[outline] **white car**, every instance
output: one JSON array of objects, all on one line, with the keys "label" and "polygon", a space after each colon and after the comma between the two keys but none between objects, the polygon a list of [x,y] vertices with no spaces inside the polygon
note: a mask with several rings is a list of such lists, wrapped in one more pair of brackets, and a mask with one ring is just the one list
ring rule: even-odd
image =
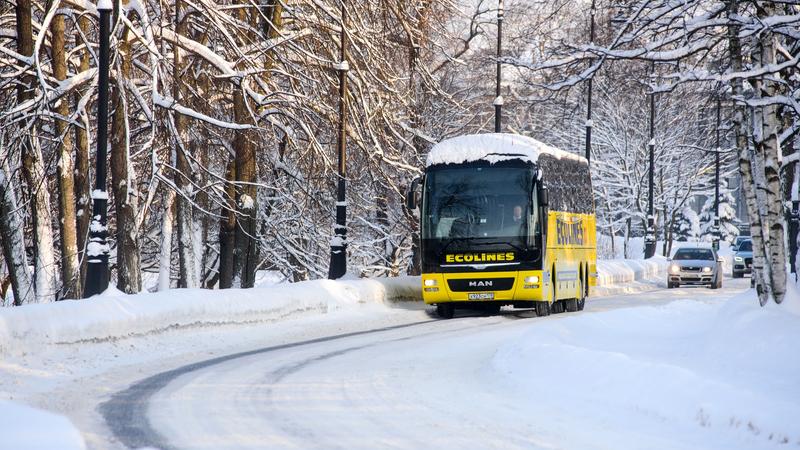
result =
[{"label": "white car", "polygon": [[670,260],[667,279],[667,284],[668,288],[680,287],[682,285],[706,285],[713,289],[718,289],[722,287],[722,260],[713,249],[702,247],[684,247],[677,250]]}]

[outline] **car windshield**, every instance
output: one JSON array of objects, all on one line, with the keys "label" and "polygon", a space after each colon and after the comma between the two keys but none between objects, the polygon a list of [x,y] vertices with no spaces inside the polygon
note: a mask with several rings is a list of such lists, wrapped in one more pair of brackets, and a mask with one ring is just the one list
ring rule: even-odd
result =
[{"label": "car windshield", "polygon": [[747,252],[748,251],[752,251],[752,241],[750,240],[746,240],[742,242],[741,242],[738,248],[738,251],[743,251]]},{"label": "car windshield", "polygon": [[679,249],[675,254],[673,258],[675,260],[712,260],[714,259],[712,250],[708,249]]}]

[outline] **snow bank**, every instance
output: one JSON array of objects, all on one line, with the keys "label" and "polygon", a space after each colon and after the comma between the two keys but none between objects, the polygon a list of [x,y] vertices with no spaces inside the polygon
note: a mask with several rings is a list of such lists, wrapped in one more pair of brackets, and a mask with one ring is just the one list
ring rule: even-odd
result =
[{"label": "snow bank", "polygon": [[582,157],[555,148],[529,137],[518,135],[498,133],[470,135],[461,136],[443,141],[433,147],[427,157],[426,166],[438,164],[456,164],[473,161],[484,160],[494,163],[500,161],[511,159],[521,159],[532,162],[537,162],[540,154],[544,153],[552,155],[558,158],[568,158],[586,162]]},{"label": "snow bank", "polygon": [[110,290],[101,296],[86,300],[70,300],[47,304],[34,304],[13,308],[0,308],[0,355],[30,353],[45,345],[108,341],[190,327],[267,322],[276,321],[311,313],[324,313],[369,303],[376,304],[419,296],[420,282],[418,277],[403,277],[392,279],[366,279],[342,281],[319,280],[251,289],[208,290],[198,289],[179,289],[162,292],[128,295]]},{"label": "snow bank", "polygon": [[798,445],[800,433],[796,418],[800,415],[800,385],[797,381],[800,365],[800,321],[798,292],[793,285],[791,295],[784,304],[761,308],[752,290],[726,301],[681,300],[658,306],[622,309],[566,317],[556,321],[544,321],[519,336],[513,344],[501,349],[492,361],[492,370],[502,389],[511,389],[529,397],[533,405],[529,417],[556,411],[575,413],[572,422],[590,427],[575,435],[565,432],[564,448],[581,448],[580,435],[588,436],[593,448],[620,448],[620,439],[632,440],[631,431],[653,436],[667,423],[676,431],[675,436],[685,444],[668,448],[770,448],[776,444]]},{"label": "snow bank", "polygon": [[597,260],[597,267],[598,277],[596,286],[592,291],[592,295],[602,296],[626,293],[640,292],[653,289],[655,284],[661,284],[665,283],[668,266],[667,258],[655,256],[649,260],[639,259]]},{"label": "snow bank", "polygon": [[0,450],[83,450],[87,447],[80,433],[67,418],[54,414],[9,401],[0,401]]}]

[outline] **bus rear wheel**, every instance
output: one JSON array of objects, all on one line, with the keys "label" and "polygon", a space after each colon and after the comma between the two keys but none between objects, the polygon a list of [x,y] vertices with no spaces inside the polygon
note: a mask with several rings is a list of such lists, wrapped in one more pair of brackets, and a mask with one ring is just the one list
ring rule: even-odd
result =
[{"label": "bus rear wheel", "polygon": [[581,294],[582,288],[580,274],[577,281],[576,292],[576,298],[572,299],[568,299],[563,301],[565,308],[567,312],[576,312],[578,309],[578,301]]},{"label": "bus rear wheel", "polygon": [[577,299],[567,300],[567,310],[571,312],[580,311],[584,310],[586,294],[585,288],[586,282],[585,278],[582,273],[579,277],[577,291]]},{"label": "bus rear wheel", "polygon": [[567,312],[574,312],[578,311],[578,299],[569,299],[564,301],[565,303],[566,308]]},{"label": "bus rear wheel", "polygon": [[557,300],[555,283],[554,281],[552,292],[552,301],[551,312],[554,314],[559,314],[564,312],[566,308],[565,301]]},{"label": "bus rear wheel", "polygon": [[449,319],[453,318],[455,309],[453,304],[448,303],[438,304],[436,310],[438,316],[443,319]]},{"label": "bus rear wheel", "polygon": [[548,316],[549,315],[551,311],[550,304],[546,301],[536,301],[535,303],[536,313],[538,317]]}]

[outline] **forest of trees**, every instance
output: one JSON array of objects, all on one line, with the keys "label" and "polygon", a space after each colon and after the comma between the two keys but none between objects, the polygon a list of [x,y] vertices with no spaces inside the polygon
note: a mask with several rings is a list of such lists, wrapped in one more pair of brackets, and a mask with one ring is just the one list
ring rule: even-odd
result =
[{"label": "forest of trees", "polygon": [[[334,222],[338,104],[339,34],[344,24],[348,42],[347,151],[348,262],[354,275],[394,275],[414,271],[416,218],[402,208],[402,192],[420,170],[429,146],[449,136],[492,131],[497,0],[346,0],[347,23],[341,24],[341,0],[114,0],[112,19],[109,125],[109,223],[112,281],[123,292],[180,287],[252,287],[257,270],[276,270],[292,281],[326,277]],[[587,80],[593,79],[592,160],[599,233],[642,237],[647,211],[648,94],[656,96],[656,233],[669,242],[689,199],[696,194],[713,195],[715,151],[722,156],[723,178],[742,176],[755,246],[761,299],[781,301],[786,278],[786,200],[797,199],[800,146],[800,7],[795,2],[628,0],[589,0],[506,0],[503,45],[503,132],[522,133],[582,155],[586,124]],[[0,6],[0,299],[19,304],[82,297],[97,135],[98,14],[94,3],[81,0],[5,0]],[[596,42],[588,42],[591,13],[597,22]],[[716,143],[718,101],[721,106],[721,144]]]}]

